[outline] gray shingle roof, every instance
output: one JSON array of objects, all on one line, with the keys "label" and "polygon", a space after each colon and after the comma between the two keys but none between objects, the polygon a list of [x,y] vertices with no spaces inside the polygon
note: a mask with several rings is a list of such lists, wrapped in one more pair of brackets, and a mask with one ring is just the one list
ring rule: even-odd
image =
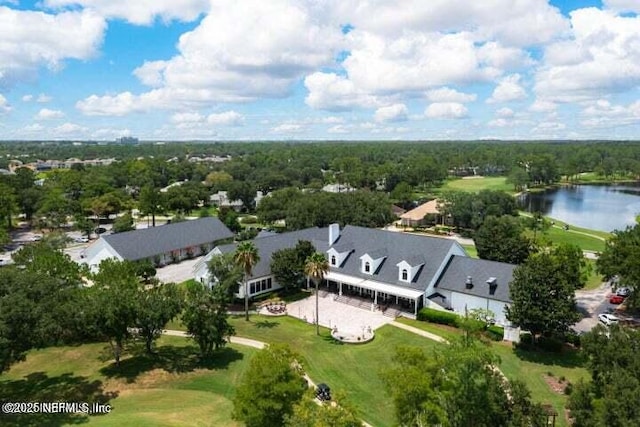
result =
[{"label": "gray shingle roof", "polygon": [[[452,240],[441,238],[424,236],[352,226],[347,225],[341,232],[335,246],[339,246],[343,240],[351,243],[354,251],[339,268],[332,266],[331,270],[337,272],[364,279],[368,279],[418,290],[424,291],[432,280],[439,267],[445,262],[448,253],[456,243]],[[372,249],[376,250],[385,249],[387,257],[375,273],[371,275],[361,272],[360,257]],[[400,281],[397,264],[404,260],[415,260],[417,256],[425,264],[416,275],[411,283]]]},{"label": "gray shingle roof", "polygon": [[[328,244],[328,228],[310,228],[301,230],[257,238],[252,241],[257,250],[260,260],[254,267],[252,273],[252,277],[262,277],[270,274],[270,264],[273,253],[281,249],[294,247],[301,240],[306,240],[311,242],[318,251],[323,251],[322,248],[326,248]],[[217,247],[223,253],[233,253],[239,243],[232,243]]]},{"label": "gray shingle roof", "polygon": [[217,218],[209,217],[131,231],[108,235],[102,237],[111,246],[126,260],[138,260],[193,246],[197,246],[233,237],[233,233]]},{"label": "gray shingle roof", "polygon": [[[493,299],[505,302],[512,302],[509,296],[509,285],[513,278],[513,272],[517,266],[511,264],[470,258],[459,256],[453,256],[435,286],[435,292],[439,289],[447,290],[480,297]],[[465,283],[468,276],[471,276],[473,284],[472,288],[467,288]],[[492,277],[496,279],[496,286],[490,287],[486,280]]]}]

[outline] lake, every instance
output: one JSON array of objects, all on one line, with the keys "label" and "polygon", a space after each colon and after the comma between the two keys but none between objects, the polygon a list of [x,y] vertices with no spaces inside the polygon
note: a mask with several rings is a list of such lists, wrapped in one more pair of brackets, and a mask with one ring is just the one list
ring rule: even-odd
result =
[{"label": "lake", "polygon": [[615,185],[587,185],[567,186],[538,193],[525,193],[518,198],[521,208],[529,212],[539,212],[567,223],[586,228],[610,232],[616,229],[623,229],[630,225],[634,225],[636,215],[640,214],[640,184],[617,184]]}]

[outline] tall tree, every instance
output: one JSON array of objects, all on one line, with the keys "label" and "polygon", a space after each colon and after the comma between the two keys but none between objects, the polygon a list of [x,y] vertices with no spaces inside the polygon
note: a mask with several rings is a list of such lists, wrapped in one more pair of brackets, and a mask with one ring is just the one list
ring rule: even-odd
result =
[{"label": "tall tree", "polygon": [[575,303],[575,291],[584,285],[584,278],[580,267],[585,262],[579,249],[577,251],[570,246],[561,245],[548,252],[544,252],[533,255],[514,271],[514,278],[510,286],[510,295],[513,302],[506,310],[507,319],[523,329],[531,332],[535,339],[538,335],[551,336],[563,336],[580,317]]},{"label": "tall tree", "polygon": [[244,276],[244,288],[245,310],[245,320],[249,321],[249,289],[248,282],[249,278],[252,274],[253,268],[260,260],[258,252],[254,244],[249,241],[238,243],[234,256],[234,262],[243,270]]},{"label": "tall tree", "polygon": [[208,264],[208,268],[211,279],[210,287],[217,286],[223,286],[228,292],[231,297],[234,294],[238,291],[239,284],[242,280],[243,276],[242,268],[234,262],[234,254],[220,254],[212,257]]},{"label": "tall tree", "polygon": [[308,241],[300,240],[294,248],[284,248],[275,252],[272,256],[271,265],[271,270],[276,280],[281,284],[285,286],[285,293],[291,287],[299,287],[305,275],[304,271],[306,259],[315,252],[315,247]]},{"label": "tall tree", "polygon": [[163,212],[164,203],[162,195],[159,190],[151,186],[147,185],[141,188],[138,201],[138,207],[142,215],[152,215],[152,226],[155,227],[156,221],[156,215]]},{"label": "tall tree", "polygon": [[273,344],[258,352],[251,360],[248,368],[243,376],[233,401],[234,405],[233,418],[245,423],[247,427],[262,427],[283,426],[286,418],[292,414],[294,405],[300,400],[308,386],[304,378],[302,369],[297,360],[297,355],[291,351],[289,347],[279,344]]},{"label": "tall tree", "polygon": [[473,238],[480,258],[490,260],[515,264],[519,264],[528,258],[532,248],[532,244],[528,238],[522,234],[524,230],[518,218],[509,216],[495,217],[491,216],[486,218],[484,222],[474,234]]},{"label": "tall tree", "polygon": [[344,399],[338,398],[340,405],[328,404],[324,404],[318,405],[316,400],[312,391],[308,391],[303,397],[301,401],[294,405],[292,414],[286,418],[285,427],[323,427],[327,426],[336,427],[360,427],[364,424],[354,413],[351,409],[345,406]]},{"label": "tall tree", "polygon": [[390,367],[380,374],[394,401],[397,423],[404,426],[441,425],[451,427],[533,426],[546,426],[546,419],[542,415],[539,405],[532,405],[527,389],[521,384],[516,383],[508,384],[494,367],[498,359],[483,345],[479,344],[474,340],[460,340],[449,346],[437,349],[430,355],[426,355],[421,349],[410,347],[401,347],[397,349]]},{"label": "tall tree", "polygon": [[325,254],[318,252],[316,252],[307,258],[304,270],[305,274],[314,282],[315,288],[316,316],[315,314],[316,332],[319,336],[319,302],[318,289],[319,283],[323,280],[325,275],[329,270],[329,264]]},{"label": "tall tree", "polygon": [[227,311],[229,299],[228,290],[222,285],[216,286],[210,289],[201,284],[196,284],[188,288],[182,320],[191,336],[197,343],[203,358],[211,356],[214,350],[225,345],[229,336],[235,333],[234,328],[229,324]]},{"label": "tall tree", "polygon": [[160,336],[167,323],[176,317],[180,312],[182,308],[182,297],[174,283],[168,283],[166,284],[158,284],[148,289],[142,286],[138,287],[135,325],[139,330],[141,335],[145,342],[145,346],[147,353],[152,353],[153,342]]},{"label": "tall tree", "polygon": [[640,257],[640,223],[632,227],[627,227],[624,231],[617,230],[613,232],[613,236],[606,242],[605,250],[600,255],[596,263],[597,271],[608,279],[618,276],[618,280],[619,286],[629,287],[632,291],[627,300],[628,307],[636,308],[640,306],[640,263],[637,262]]}]

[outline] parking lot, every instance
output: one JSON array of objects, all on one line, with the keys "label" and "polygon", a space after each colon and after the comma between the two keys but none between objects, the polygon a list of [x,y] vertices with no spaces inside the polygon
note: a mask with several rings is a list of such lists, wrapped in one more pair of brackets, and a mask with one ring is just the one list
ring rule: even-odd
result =
[{"label": "parking lot", "polygon": [[576,292],[576,300],[579,310],[583,313],[584,317],[575,325],[574,329],[579,332],[588,332],[599,323],[598,317],[600,314],[613,313],[618,317],[632,322],[635,320],[624,314],[617,311],[620,305],[609,303],[609,297],[614,293],[610,282],[605,282],[598,288],[594,290],[580,290]]}]

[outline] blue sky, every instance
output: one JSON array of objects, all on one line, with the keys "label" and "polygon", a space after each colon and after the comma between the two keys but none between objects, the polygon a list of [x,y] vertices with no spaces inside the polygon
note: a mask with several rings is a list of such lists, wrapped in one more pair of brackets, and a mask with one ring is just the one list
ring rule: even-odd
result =
[{"label": "blue sky", "polygon": [[127,134],[148,140],[429,140],[468,139],[638,139],[640,129],[640,4],[637,0],[430,0],[379,1],[351,0],[269,0],[135,0],[0,0],[0,139],[37,139],[110,140]]}]

